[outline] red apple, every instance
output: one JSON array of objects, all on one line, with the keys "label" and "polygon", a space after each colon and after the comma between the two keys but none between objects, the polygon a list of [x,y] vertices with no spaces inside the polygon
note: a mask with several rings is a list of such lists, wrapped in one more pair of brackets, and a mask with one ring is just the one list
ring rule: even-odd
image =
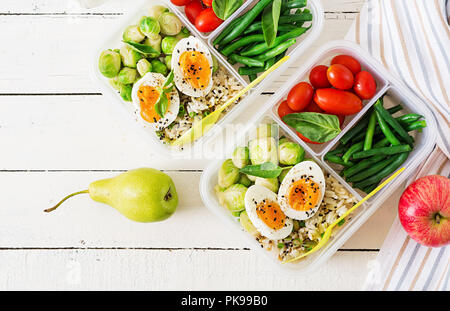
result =
[{"label": "red apple", "polygon": [[444,246],[450,243],[450,179],[443,176],[434,175],[430,175],[417,180],[407,187],[400,199],[398,209],[400,222],[406,231],[414,240],[423,245],[431,247],[439,247]]}]

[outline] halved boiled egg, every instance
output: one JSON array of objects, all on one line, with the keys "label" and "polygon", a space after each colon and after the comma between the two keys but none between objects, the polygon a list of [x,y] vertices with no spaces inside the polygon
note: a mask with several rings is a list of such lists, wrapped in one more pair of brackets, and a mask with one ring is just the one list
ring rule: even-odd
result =
[{"label": "halved boiled egg", "polygon": [[166,112],[162,118],[156,111],[155,106],[160,96],[160,91],[166,80],[165,76],[159,73],[148,72],[147,74],[134,84],[132,91],[132,101],[142,120],[156,130],[161,130],[171,124],[176,118],[178,114],[180,102],[178,93],[175,87],[173,88],[171,92],[167,94],[168,102],[168,106]]},{"label": "halved boiled egg", "polygon": [[204,97],[209,93],[213,85],[212,73],[213,67],[213,62],[211,54],[207,47],[198,39],[192,36],[179,41],[176,45],[173,51],[171,64],[174,71],[174,78],[175,84],[179,91],[189,96],[196,97]]},{"label": "halved boiled egg", "polygon": [[304,220],[313,216],[319,208],[323,199],[325,191],[325,178],[321,168],[314,161],[304,161],[294,166],[287,174],[284,178],[278,192],[278,201],[283,212],[289,217],[299,220]]},{"label": "halved boiled egg", "polygon": [[262,235],[270,239],[276,240],[285,238],[293,231],[293,221],[284,214],[277,201],[277,194],[264,187],[259,185],[254,185],[249,187],[245,195],[245,209],[250,220],[259,232]]}]

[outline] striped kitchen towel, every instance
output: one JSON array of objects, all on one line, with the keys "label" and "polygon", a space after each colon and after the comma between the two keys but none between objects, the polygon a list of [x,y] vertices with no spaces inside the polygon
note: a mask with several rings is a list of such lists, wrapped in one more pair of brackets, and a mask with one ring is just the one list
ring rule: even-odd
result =
[{"label": "striped kitchen towel", "polygon": [[[401,78],[406,85],[429,105],[437,121],[439,133],[437,145],[426,161],[409,180],[408,184],[419,177],[435,174],[450,177],[450,58],[450,34],[449,21],[450,4],[444,0],[368,0],[357,17],[346,38],[355,41],[367,50],[395,75]],[[370,262],[368,275],[364,286],[364,290],[449,290],[450,262],[450,247],[430,248],[422,246],[410,238],[403,229],[397,217],[375,261]]]}]

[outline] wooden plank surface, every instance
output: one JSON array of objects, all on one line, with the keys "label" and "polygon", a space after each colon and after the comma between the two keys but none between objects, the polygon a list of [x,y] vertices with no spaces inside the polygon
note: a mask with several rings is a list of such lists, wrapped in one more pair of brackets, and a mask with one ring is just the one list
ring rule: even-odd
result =
[{"label": "wooden plank surface", "polygon": [[[0,47],[0,55],[4,61],[0,62],[0,141],[4,142],[0,158],[0,184],[4,193],[0,198],[0,280],[0,289],[318,289],[359,289],[368,270],[368,263],[374,258],[395,216],[399,190],[320,270],[309,276],[283,276],[274,271],[271,265],[248,249],[248,245],[227,233],[227,227],[202,204],[197,187],[205,161],[198,159],[187,161],[168,161],[147,144],[100,93],[89,77],[89,63],[96,44],[120,19],[130,6],[130,1],[116,1],[91,11],[80,9],[70,0],[2,0],[0,7],[0,27],[13,30],[0,32],[1,42],[9,42]],[[53,215],[47,215],[41,212],[65,194],[85,187],[90,181],[118,174],[124,170],[141,166],[150,166],[165,170],[175,180],[182,199],[177,213],[168,221],[158,224],[136,224],[122,217],[110,208],[93,202],[86,196],[74,198]],[[343,38],[364,0],[327,0],[323,2],[326,19],[322,36],[298,62],[306,60],[316,48],[330,40]],[[274,91],[290,74],[289,69],[267,92]]]}]

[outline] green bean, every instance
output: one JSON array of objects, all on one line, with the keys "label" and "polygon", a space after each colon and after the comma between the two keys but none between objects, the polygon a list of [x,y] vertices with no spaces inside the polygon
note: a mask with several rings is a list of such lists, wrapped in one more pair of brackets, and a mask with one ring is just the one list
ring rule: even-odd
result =
[{"label": "green bean", "polygon": [[[260,0],[254,7],[244,14],[242,20],[237,24],[231,27],[231,31],[222,39],[221,43],[226,44],[232,41],[242,34],[247,27],[251,24],[264,9],[268,5],[274,0]],[[230,24],[225,30],[226,32],[230,28]]]},{"label": "green bean", "polygon": [[256,22],[247,27],[247,28],[243,33],[244,35],[247,34],[254,32],[261,32],[262,34],[262,25],[260,21],[258,22]]},{"label": "green bean", "polygon": [[373,110],[370,116],[368,125],[365,137],[364,143],[363,150],[370,150],[372,147],[373,138],[376,124],[376,114]]},{"label": "green bean", "polygon": [[346,179],[346,181],[354,183],[357,182],[364,180],[372,176],[380,171],[388,165],[395,159],[391,157],[392,159],[391,161],[381,161],[372,165],[363,171]]},{"label": "green bean", "polygon": [[378,124],[381,130],[385,136],[390,142],[393,146],[400,145],[401,143],[393,133],[388,125],[382,117],[378,111],[375,111]]},{"label": "green bean", "polygon": [[250,82],[251,82],[257,78],[257,75],[255,74],[250,74],[252,75],[248,75],[248,78]]},{"label": "green bean", "polygon": [[284,24],[298,22],[312,21],[312,14],[307,12],[303,12],[299,14],[295,14],[280,16],[279,21],[280,24]]},{"label": "green bean", "polygon": [[240,53],[240,55],[245,56],[253,56],[258,55],[265,52],[269,50],[273,47],[278,45],[289,39],[295,38],[301,36],[309,28],[297,28],[293,30],[292,30],[287,33],[277,37],[274,41],[273,46],[269,47],[266,42],[264,42],[257,44],[252,48],[246,51]]},{"label": "green bean", "polygon": [[424,118],[423,116],[415,113],[409,113],[411,114],[406,114],[399,117],[395,118],[401,125],[409,124],[421,119]]},{"label": "green bean", "polygon": [[346,144],[354,137],[365,129],[369,122],[370,115],[365,115],[358,123],[345,134],[341,137],[340,141],[342,144]]},{"label": "green bean", "polygon": [[214,45],[218,45],[222,43],[221,42],[234,28],[243,18],[243,15],[237,18],[228,25],[227,28],[222,31],[216,39],[214,39],[213,43]]},{"label": "green bean", "polygon": [[390,143],[388,139],[386,138],[384,138],[382,139],[373,145],[374,148],[379,148],[388,146]]},{"label": "green bean", "polygon": [[338,156],[334,155],[327,154],[326,156],[325,154],[325,160],[329,161],[329,162],[341,165],[345,167],[348,167],[353,165],[355,164],[349,161],[347,163],[342,160],[342,158]]},{"label": "green bean", "polygon": [[296,43],[296,39],[290,39],[273,48],[266,52],[255,57],[254,59],[261,61],[265,61],[278,55],[286,51],[288,48]]},{"label": "green bean", "polygon": [[425,128],[427,125],[425,120],[421,120],[417,121],[407,125],[405,128],[405,130],[409,132],[409,131],[420,130],[423,128]]},{"label": "green bean", "polygon": [[383,101],[378,101],[374,104],[374,108],[380,115],[393,129],[395,131],[399,134],[401,138],[411,146],[412,146],[413,142],[411,138],[407,132],[399,123],[396,119],[391,116],[387,110],[383,107],[382,102]]},{"label": "green bean", "polygon": [[347,168],[343,170],[343,175],[347,178],[356,174],[371,166],[376,163],[385,159],[387,157],[384,155],[377,155],[363,160],[353,166]]},{"label": "green bean", "polygon": [[287,9],[303,8],[304,7],[307,5],[307,1],[305,0],[293,0],[289,1],[283,1],[282,6],[282,10]]},{"label": "green bean", "polygon": [[353,154],[354,154],[362,150],[363,150],[364,142],[360,142],[360,143],[355,144],[350,147],[344,154],[342,157],[343,161],[346,163],[348,163]]},{"label": "green bean", "polygon": [[239,67],[238,69],[238,73],[241,75],[253,75],[258,73],[263,72],[265,71],[264,67]]},{"label": "green bean", "polygon": [[345,152],[347,148],[346,146],[341,144],[341,145],[336,148],[335,149],[328,152],[327,154],[334,155],[336,155],[341,154]]},{"label": "green bean", "polygon": [[391,114],[393,114],[397,112],[402,110],[403,108],[403,106],[399,104],[395,106],[387,109],[387,111]]},{"label": "green bean", "polygon": [[353,185],[355,187],[363,188],[373,184],[379,182],[386,177],[392,173],[397,169],[407,160],[409,153],[410,152],[405,152],[400,154],[396,155],[391,158],[390,158],[385,161],[391,161],[391,159],[393,159],[388,166],[387,166],[376,174],[358,183]]},{"label": "green bean", "polygon": [[231,54],[230,57],[233,61],[238,62],[242,64],[246,65],[250,67],[263,67],[264,65],[264,61],[262,61],[255,59],[238,55],[239,54]]},{"label": "green bean", "polygon": [[264,70],[267,70],[276,63],[275,62],[276,57],[274,57],[266,61],[264,66]]},{"label": "green bean", "polygon": [[399,145],[386,147],[376,148],[365,151],[361,151],[353,154],[353,159],[358,159],[365,158],[376,155],[380,154],[387,155],[391,155],[406,152],[408,152],[412,150],[410,146],[405,144],[406,145]]},{"label": "green bean", "polygon": [[366,187],[362,189],[361,190],[366,193],[369,193],[373,191],[378,186],[379,182],[377,183],[375,183]]},{"label": "green bean", "polygon": [[226,46],[221,50],[219,50],[223,55],[228,56],[236,50],[251,43],[256,42],[263,42],[264,38],[263,34],[254,34],[256,35],[247,36],[240,39]]}]

